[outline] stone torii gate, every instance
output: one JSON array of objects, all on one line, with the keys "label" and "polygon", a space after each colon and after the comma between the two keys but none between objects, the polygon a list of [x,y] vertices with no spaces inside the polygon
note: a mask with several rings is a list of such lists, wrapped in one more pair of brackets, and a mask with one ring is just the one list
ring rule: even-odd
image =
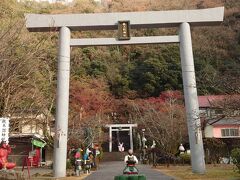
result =
[{"label": "stone torii gate", "polygon": [[130,149],[134,150],[133,149],[133,132],[132,128],[135,127],[137,127],[137,124],[108,124],[105,126],[109,128],[109,152],[112,152],[112,132],[115,131],[129,131],[130,143]]},{"label": "stone torii gate", "polygon": [[[83,46],[119,45],[144,44],[175,43],[180,43],[180,51],[185,103],[187,119],[189,139],[191,152],[191,157],[192,171],[195,173],[205,173],[205,167],[203,146],[199,114],[199,108],[197,94],[194,65],[192,47],[190,26],[195,26],[218,25],[223,21],[224,11],[224,7],[215,8],[195,10],[156,11],[142,12],[104,13],[88,14],[59,14],[55,15],[51,14],[47,15],[41,14],[26,14],[26,23],[27,29],[31,32],[40,32],[59,31],[60,33],[58,60],[57,91],[56,118],[55,132],[54,149],[54,160],[53,165],[55,177],[66,177],[66,171],[67,137],[68,129],[69,88],[70,64],[70,47]],[[131,25],[131,29],[146,28],[156,28],[179,27],[179,35],[165,36],[132,37],[129,39],[121,40],[114,38],[100,38],[78,39],[71,39],[71,31],[98,30],[117,30],[120,21],[127,21]]]}]

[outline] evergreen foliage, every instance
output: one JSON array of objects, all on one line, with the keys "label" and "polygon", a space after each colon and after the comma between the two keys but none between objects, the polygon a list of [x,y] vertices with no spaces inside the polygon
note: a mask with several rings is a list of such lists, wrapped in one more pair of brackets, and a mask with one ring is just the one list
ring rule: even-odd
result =
[{"label": "evergreen foliage", "polygon": [[239,174],[240,172],[240,148],[236,148],[231,151],[231,156],[233,161],[233,165],[234,163],[238,169]]}]

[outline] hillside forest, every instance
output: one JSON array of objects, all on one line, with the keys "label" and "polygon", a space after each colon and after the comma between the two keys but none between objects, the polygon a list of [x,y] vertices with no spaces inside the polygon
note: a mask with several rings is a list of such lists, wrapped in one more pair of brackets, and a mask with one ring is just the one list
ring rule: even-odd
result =
[{"label": "hillside forest", "polygon": [[[27,1],[19,4],[14,0],[1,0],[0,9],[0,117],[11,117],[11,132],[18,131],[24,124],[35,123],[44,130],[45,136],[52,140],[47,127],[54,125],[56,91],[58,32],[31,33],[26,30],[24,13],[54,14],[67,13],[85,13],[143,11],[152,11],[190,9],[198,9],[225,6],[224,20],[219,26],[207,27],[192,27],[192,38],[198,95],[231,95],[240,93],[240,0],[234,0],[130,0],[113,0],[110,4],[101,5],[89,0],[77,0],[69,6],[59,4],[37,3]],[[77,144],[93,142],[101,142],[107,138],[103,134],[104,125],[108,123],[139,123],[139,129],[145,128],[147,137],[156,140],[157,144],[167,151],[172,152],[180,142],[187,141],[187,132],[184,105],[180,57],[178,44],[170,44],[168,45],[156,45],[108,46],[72,48],[71,53],[70,107],[69,112],[69,144]],[[172,28],[165,28],[161,29],[153,28],[151,29],[140,29],[131,31],[131,36],[142,36],[173,35],[178,34],[178,29]],[[71,37],[78,38],[103,37],[117,37],[117,30],[112,31],[87,31],[73,32]]]}]

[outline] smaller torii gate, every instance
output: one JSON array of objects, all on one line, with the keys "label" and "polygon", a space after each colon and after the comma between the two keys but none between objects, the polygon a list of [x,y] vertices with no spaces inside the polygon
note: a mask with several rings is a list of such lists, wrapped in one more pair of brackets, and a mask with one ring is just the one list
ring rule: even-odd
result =
[{"label": "smaller torii gate", "polygon": [[137,124],[108,124],[105,126],[109,128],[109,152],[112,152],[112,132],[115,131],[129,131],[130,141],[130,147],[133,151],[133,135],[132,131],[133,133],[132,129],[133,127],[137,127]]}]

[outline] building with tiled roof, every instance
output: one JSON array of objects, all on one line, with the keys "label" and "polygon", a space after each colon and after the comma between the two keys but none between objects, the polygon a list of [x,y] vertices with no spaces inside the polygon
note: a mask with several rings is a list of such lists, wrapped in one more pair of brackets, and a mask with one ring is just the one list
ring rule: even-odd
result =
[{"label": "building with tiled roof", "polygon": [[208,96],[200,96],[198,97],[201,120],[204,127],[203,126],[204,132],[204,137],[209,138],[239,138],[240,136],[240,107],[238,107],[240,104],[240,96],[238,95],[231,96],[219,95],[212,95]]}]

